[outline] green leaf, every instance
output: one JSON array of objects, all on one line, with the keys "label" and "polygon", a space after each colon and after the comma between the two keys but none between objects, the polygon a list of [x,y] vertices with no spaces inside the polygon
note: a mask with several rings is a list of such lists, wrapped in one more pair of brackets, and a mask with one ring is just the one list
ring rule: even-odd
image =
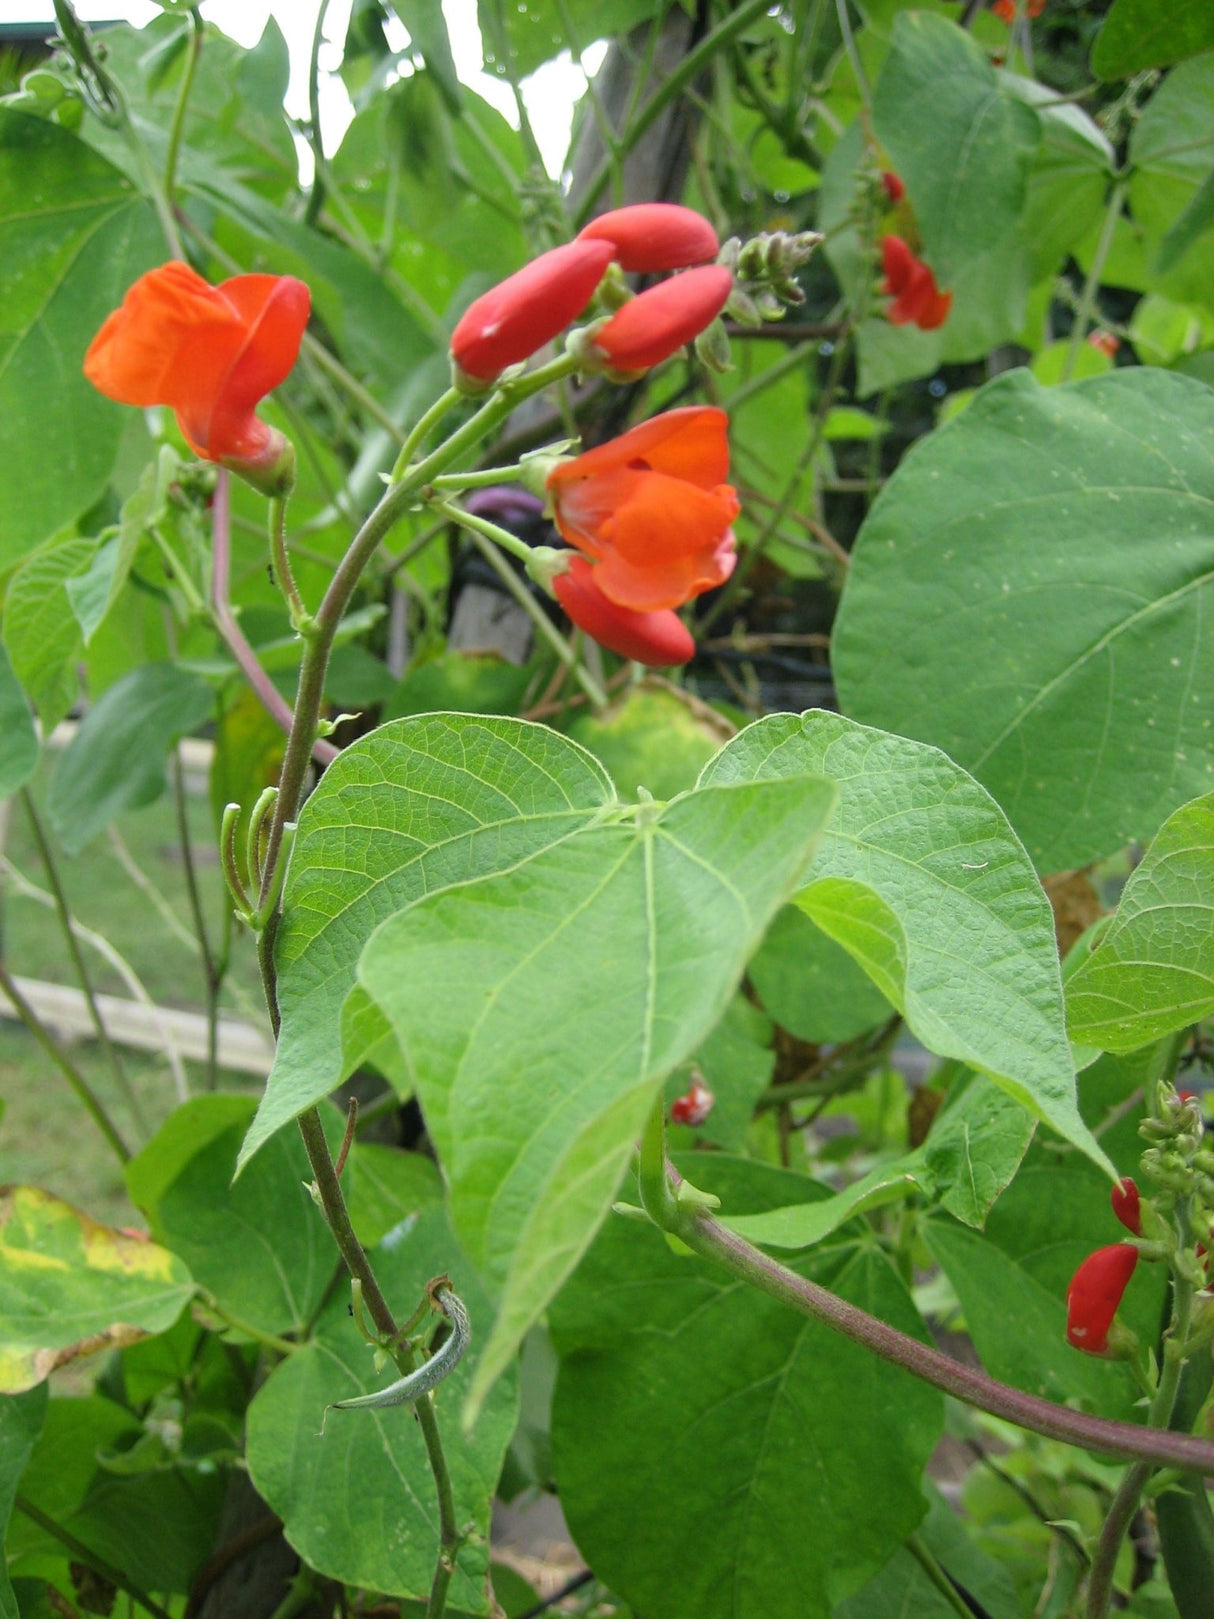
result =
[{"label": "green leaf", "polygon": [[1055,91],[1033,80],[1005,72],[1000,75],[1000,83],[1010,93],[1033,108],[1041,122],[1042,138],[1029,170],[1026,205],[1020,229],[1031,254],[1033,282],[1057,273],[1067,253],[1102,219],[1116,158],[1112,145],[1094,121],[1073,103],[1059,102]]},{"label": "green leaf", "polygon": [[1124,79],[1145,69],[1165,66],[1214,47],[1214,14],[1205,0],[1174,0],[1162,7],[1154,0],[1116,0],[1098,35],[1092,53],[1092,68],[1102,80]]},{"label": "green leaf", "polygon": [[601,713],[580,715],[568,728],[568,734],[603,763],[622,795],[632,799],[641,787],[663,801],[691,787],[703,766],[735,728],[684,693],[650,677]]},{"label": "green leaf", "polygon": [[[529,0],[525,7],[504,5],[501,0],[478,0],[478,15],[484,46],[484,62],[487,72],[516,80],[527,76],[544,63],[573,46],[566,27],[567,12],[553,0]],[[659,0],[599,0],[591,12],[579,14],[579,35],[575,44],[581,50],[597,41],[625,36],[631,29],[662,11]]]},{"label": "green leaf", "polygon": [[282,1033],[264,1099],[242,1155],[243,1163],[275,1130],[335,1088],[385,1033],[383,1021],[355,986],[355,967],[363,944],[380,923],[426,893],[515,864],[595,818],[615,797],[604,770],[582,749],[544,728],[516,720],[430,715],[387,724],[345,749],[301,810],[284,897],[284,912],[276,946]]},{"label": "green leaf", "polygon": [[81,646],[81,635],[66,589],[67,582],[87,569],[97,548],[89,540],[70,540],[35,551],[21,564],[9,582],[4,601],[3,636],[15,672],[38,713],[44,734],[49,735],[77,699],[78,683],[74,663]]},{"label": "green leaf", "polygon": [[51,1194],[37,1188],[17,1186],[0,1193],[0,1391],[9,1395],[33,1387],[58,1366],[78,1357],[170,1326],[195,1289],[185,1265],[162,1247],[105,1227]]},{"label": "green leaf", "polygon": [[210,717],[215,703],[210,687],[202,679],[170,663],[143,664],[112,686],[89,709],[76,734],[56,766],[48,795],[49,816],[68,854],[78,853],[121,812],[153,803],[166,789],[166,761],[175,744]]},{"label": "green leaf", "polygon": [[1034,1126],[1030,1114],[989,1080],[978,1075],[960,1089],[933,1125],[927,1141],[914,1151],[875,1167],[838,1194],[812,1203],[800,1203],[754,1216],[723,1216],[726,1224],[753,1242],[779,1248],[804,1249],[822,1241],[854,1216],[916,1194],[938,1203],[968,1225],[981,1228],[993,1204],[1011,1180],[1029,1144]]},{"label": "green leaf", "polygon": [[[232,1180],[239,1148],[255,1106],[253,1098],[211,1095],[194,1098],[176,1109],[157,1134],[127,1166],[127,1188],[132,1199],[146,1214],[156,1237],[189,1265],[195,1278],[233,1316],[264,1333],[304,1332],[331,1283],[336,1257],[332,1239],[307,1190],[313,1176],[298,1133],[279,1135],[234,1184]],[[334,1152],[342,1136],[342,1123],[332,1108],[321,1115]]]},{"label": "green leaf", "polygon": [[[918,1532],[920,1540],[948,1576],[969,1597],[980,1603],[986,1619],[1020,1619],[1023,1613],[1015,1583],[1007,1568],[983,1551],[969,1532],[967,1524],[934,1487],[929,1486],[930,1513]],[[930,1577],[919,1558],[907,1549],[899,1550],[875,1579],[837,1608],[833,1619],[954,1619],[959,1610],[954,1594],[945,1595]]]},{"label": "green leaf", "polygon": [[987,1072],[1011,1095],[1111,1172],[1111,1167],[1078,1115],[1051,909],[1024,851],[995,801],[964,770],[933,748],[868,729],[839,716],[813,710],[802,716],[772,716],[749,727],[706,768],[702,784],[820,775],[837,784],[841,800],[796,903],[858,961],[928,1049]]},{"label": "green leaf", "polygon": [[424,0],[401,0],[394,8],[409,34],[411,43],[421,56],[440,89],[451,115],[458,117],[463,107],[463,93],[454,62],[446,23],[441,10]]},{"label": "green leaf", "polygon": [[[554,1464],[562,1505],[576,1542],[599,1576],[638,1610],[672,1619],[766,1619],[775,1614],[821,1619],[874,1574],[924,1515],[919,1479],[942,1425],[942,1399],[922,1383],[703,1260],[673,1254],[657,1232],[618,1220],[605,1228],[551,1310],[553,1341],[562,1359],[553,1408]],[[796,1267],[849,1300],[921,1339],[927,1335],[899,1279],[877,1249],[821,1252]],[[754,1165],[699,1157],[685,1169],[732,1207],[741,1184],[783,1199],[788,1176]]]},{"label": "green leaf", "polygon": [[1198,188],[1183,212],[1165,234],[1160,244],[1157,260],[1158,271],[1165,274],[1170,271],[1196,241],[1214,226],[1214,170],[1212,170]]},{"label": "green leaf", "polygon": [[907,189],[922,236],[926,256],[942,286],[949,285],[963,264],[994,246],[1015,227],[1025,202],[1028,162],[1041,134],[1037,116],[1020,101],[1005,94],[987,57],[967,33],[945,18],[914,11],[900,13],[895,22],[891,49],[874,89],[872,114],[876,133]]},{"label": "green leaf", "polygon": [[[19,1483],[33,1447],[39,1436],[45,1419],[47,1402],[46,1386],[42,1384],[27,1392],[0,1399],[0,1540],[5,1536]],[[18,1619],[18,1607],[4,1564],[0,1562],[0,1619]]]},{"label": "green leaf", "polygon": [[[438,1550],[438,1511],[421,1431],[409,1405],[375,1410],[325,1411],[334,1401],[385,1386],[397,1375],[390,1366],[376,1372],[371,1349],[356,1332],[343,1287],[320,1316],[314,1340],[278,1366],[250,1405],[248,1416],[248,1465],[257,1490],[282,1518],[289,1543],[321,1574],[387,1594],[425,1598],[430,1589]],[[471,1435],[460,1426],[459,1412],[473,1375],[490,1304],[472,1269],[461,1256],[441,1208],[429,1208],[401,1238],[378,1248],[371,1257],[378,1280],[401,1318],[414,1308],[430,1278],[447,1272],[470,1313],[474,1335],[471,1352],[436,1392],[435,1408],[454,1495],[457,1525],[464,1531],[449,1593],[454,1608],[485,1615],[490,1501],[516,1417],[517,1397],[513,1377],[503,1379],[489,1396]]]},{"label": "green leaf", "polygon": [[[157,1435],[144,1431],[130,1412],[101,1397],[51,1399],[45,1425],[21,1483],[21,1495],[98,1557],[119,1569],[145,1590],[185,1593],[215,1544],[226,1482],[223,1471],[206,1457],[191,1458],[187,1428],[181,1452],[174,1454]],[[8,1548],[14,1573],[45,1569],[48,1558],[62,1557],[65,1549],[57,1539],[18,1513],[10,1527]]]},{"label": "green leaf", "polygon": [[150,525],[164,521],[170,487],[182,467],[181,459],[171,445],[162,445],[156,458],[145,467],[136,490],[123,504],[117,533],[97,549],[87,572],[67,579],[66,588],[86,646],[116,600],[126,582],[139,545]]},{"label": "green leaf", "polygon": [[777,916],[749,967],[749,977],[771,1018],[800,1040],[831,1044],[852,1039],[890,1016],[890,1003],[875,986],[868,973],[797,905],[786,907]]},{"label": "green leaf", "polygon": [[1214,573],[1210,553],[1214,395],[1205,385],[1168,373],[1135,368],[1045,390],[1021,370],[984,386],[963,413],[922,443],[890,479],[861,530],[835,628],[835,673],[842,706],[856,718],[935,743],[973,773],[997,797],[1042,870],[1066,869],[1108,854],[1132,837],[1148,838],[1172,808],[1209,788],[1213,771],[1208,716],[1214,706],[1214,665],[1204,652]]},{"label": "green leaf", "polygon": [[107,484],[126,419],[124,409],[101,396],[84,378],[81,365],[89,341],[138,275],[164,258],[163,242],[152,206],[119,170],[53,122],[0,107],[0,511],[0,569],[5,569],[93,504]]},{"label": "green leaf", "polygon": [[1175,301],[1214,309],[1214,237],[1204,232],[1166,269],[1159,263],[1159,273],[1150,276],[1150,270],[1178,240],[1183,247],[1189,230],[1185,220],[1200,222],[1203,211],[1202,193],[1209,176],[1214,145],[1214,54],[1206,54],[1174,68],[1151,98],[1131,134],[1129,153],[1130,165],[1129,212],[1146,249],[1149,290],[1160,290]]},{"label": "green leaf", "polygon": [[450,1187],[454,1225],[471,1259],[501,1291],[501,1307],[473,1389],[480,1398],[590,1241],[618,1185],[658,1082],[690,1055],[713,1028],[767,922],[800,878],[835,796],[826,782],[802,780],[707,788],[576,833],[510,870],[431,896],[382,926],[364,950],[359,978],[390,1019]]},{"label": "green leaf", "polygon": [[359,1240],[365,1246],[373,1246],[385,1238],[388,1233],[429,1205],[443,1201],[442,1180],[432,1159],[417,1152],[408,1152],[386,1145],[356,1142],[350,1149],[344,1186],[352,1225]]},{"label": "green leaf", "polygon": [[1214,1012],[1214,792],[1179,809],[1164,823],[1140,865],[1132,872],[1111,922],[1066,985],[1070,1038],[1115,1053],[1127,1053],[1196,1022]]},{"label": "green leaf", "polygon": [[14,674],[7,651],[0,642],[0,799],[6,798],[23,786],[33,774],[38,762],[39,744],[25,695]]}]

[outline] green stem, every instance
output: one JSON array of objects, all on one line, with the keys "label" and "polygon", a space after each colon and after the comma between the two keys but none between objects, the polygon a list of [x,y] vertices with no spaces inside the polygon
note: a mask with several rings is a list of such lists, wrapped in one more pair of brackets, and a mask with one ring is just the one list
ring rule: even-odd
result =
[{"label": "green stem", "polygon": [[[403,1374],[412,1371],[416,1362],[409,1346],[399,1341],[399,1329],[354,1229],[316,1107],[304,1111],[298,1121],[315,1179],[321,1206],[350,1276],[361,1285],[363,1303],[384,1340],[393,1344],[393,1359]],[[441,1619],[461,1539],[455,1508],[454,1493],[430,1394],[414,1405],[436,1487],[440,1527],[440,1543],[426,1619]]]},{"label": "green stem", "polygon": [[71,1534],[26,1498],[18,1493],[14,1501],[15,1508],[60,1544],[85,1566],[94,1570],[110,1583],[125,1593],[156,1619],[172,1619],[172,1615],[134,1584],[118,1569],[108,1563],[90,1548]]},{"label": "green stem", "polygon": [[300,1344],[267,1332],[249,1323],[223,1307],[210,1292],[205,1292],[204,1306],[208,1314],[218,1317],[231,1330],[285,1356],[293,1354],[301,1348]]},{"label": "green stem", "polygon": [[[701,72],[714,55],[770,11],[770,0],[745,0],[740,5],[699,41],[639,111],[629,120],[625,131],[618,144],[618,151],[626,154],[632,150],[645,132],[663,112]],[[600,192],[612,173],[613,155],[609,152],[589,180],[575,222],[578,229],[585,224],[593,211]]]},{"label": "green stem", "polygon": [[273,497],[269,502],[268,521],[270,549],[274,572],[277,583],[286,600],[292,625],[296,630],[302,632],[308,618],[291,569],[286,538],[286,499]]},{"label": "green stem", "polygon": [[391,474],[392,481],[396,482],[404,478],[413,455],[420,448],[431,429],[458,403],[462,396],[455,387],[446,390],[422,415],[404,440]]},{"label": "green stem", "polygon": [[[607,706],[608,697],[567,640],[560,633],[514,572],[503,560],[490,539],[485,538],[467,523],[477,548],[531,620],[536,630],[552,649],[562,664],[571,671],[587,697],[597,710]],[[456,519],[463,524],[470,514],[459,513]]]},{"label": "green stem", "polygon": [[0,991],[6,996],[33,1037],[64,1075],[77,1097],[98,1126],[118,1158],[124,1165],[132,1155],[102,1104],[87,1081],[38,1017],[17,987],[6,966],[0,963]]},{"label": "green stem", "polygon": [[1116,227],[1128,189],[1128,180],[1120,177],[1113,186],[1101,232],[1076,310],[1073,327],[1062,376],[1062,381],[1069,381],[1074,371],[1082,344],[1086,337],[1106,260],[1111,249]]},{"label": "green stem", "polygon": [[905,1543],[907,1549],[919,1564],[932,1584],[952,1609],[964,1619],[972,1619],[972,1612],[945,1571],[916,1531],[910,1535]]},{"label": "green stem", "polygon": [[79,984],[84,995],[91,1022],[112,1073],[140,1132],[147,1135],[147,1121],[120,1057],[109,1036],[100,1013],[51,846],[28,788],[22,788],[20,794],[54,902],[55,910]]},{"label": "green stem", "polygon": [[204,41],[204,26],[197,7],[191,6],[189,12],[191,36],[170,129],[163,184],[163,191],[166,204],[172,210],[177,167],[188,106]]},{"label": "green stem", "polygon": [[188,810],[180,748],[175,748],[172,755],[173,792],[179,840],[189,905],[203,970],[206,1000],[207,1037],[206,1088],[214,1091],[218,1082],[218,1031],[219,1001],[223,977],[211,949],[197,876],[188,821]]},{"label": "green stem", "polygon": [[1214,1471],[1214,1442],[1153,1427],[1095,1417],[1007,1386],[898,1330],[774,1260],[698,1206],[660,1198],[653,1183],[653,1160],[650,1156],[648,1188],[642,1183],[641,1195],[652,1218],[654,1205],[664,1202],[666,1214],[656,1222],[699,1255],[725,1267],[736,1276],[956,1398],[1018,1426],[1070,1444],[1132,1460],[1200,1472]]},{"label": "green stem", "polygon": [[324,38],[323,29],[328,7],[328,0],[323,0],[318,8],[310,50],[308,80],[309,110],[308,143],[312,150],[314,162],[313,182],[307,201],[304,221],[307,226],[315,226],[325,196],[324,173],[326,167],[321,137],[319,109],[319,51]]},{"label": "green stem", "polygon": [[[514,556],[526,565],[532,560],[532,548],[508,530],[478,515],[468,512],[453,502],[442,500],[431,500],[429,507],[476,536],[483,537]],[[440,481],[436,480],[432,487],[438,487]]]},{"label": "green stem", "polygon": [[476,472],[465,472],[439,476],[432,480],[432,487],[441,491],[451,491],[458,492],[469,488],[491,487],[503,482],[518,481],[527,469],[521,462],[509,465],[493,467]]},{"label": "green stem", "polygon": [[[1143,1490],[1157,1464],[1139,1460],[1127,1470],[1113,1498],[1097,1542],[1089,1576],[1084,1619],[1105,1619],[1112,1596],[1116,1564],[1121,1545],[1137,1510]],[[1194,1284],[1174,1269],[1172,1319],[1163,1341],[1162,1365],[1158,1385],[1149,1408],[1148,1423],[1153,1427],[1166,1428],[1172,1418],[1185,1361],[1183,1352],[1189,1333],[1194,1295]],[[1181,1207],[1179,1225],[1182,1248],[1191,1240],[1188,1218]]]},{"label": "green stem", "polygon": [[836,11],[847,57],[855,77],[859,94],[866,114],[871,115],[871,90],[855,42],[847,7],[849,0],[836,0]]}]

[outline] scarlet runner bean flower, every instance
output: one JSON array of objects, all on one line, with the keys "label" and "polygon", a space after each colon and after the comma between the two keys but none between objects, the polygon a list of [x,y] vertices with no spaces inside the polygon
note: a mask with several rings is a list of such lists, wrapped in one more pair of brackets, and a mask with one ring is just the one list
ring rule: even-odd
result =
[{"label": "scarlet runner bean flower", "polygon": [[887,318],[894,324],[914,324],[925,330],[938,329],[948,317],[953,298],[952,292],[940,292],[931,268],[913,254],[907,243],[897,236],[885,235],[882,245],[884,275],[883,292],[894,295],[894,302],[887,311]]},{"label": "scarlet runner bean flower", "polygon": [[254,414],[257,403],[287,377],[295,362],[310,310],[308,286],[295,278],[260,274],[239,275],[213,287],[185,263],[173,261],[141,276],[99,330],[85,355],[84,374],[104,395],[135,406],[163,405],[173,409],[183,436],[198,456],[228,466],[270,494],[284,493],[293,481],[294,456],[288,440]]},{"label": "scarlet runner bean flower", "polygon": [[691,634],[672,609],[639,613],[619,606],[604,596],[595,583],[596,569],[581,556],[572,556],[567,572],[556,575],[551,588],[570,619],[601,645],[622,656],[652,667],[669,667],[686,663],[695,655],[695,644]]},{"label": "scarlet runner bean flower", "polygon": [[525,360],[560,333],[587,306],[615,253],[612,243],[600,240],[579,240],[545,252],[472,303],[456,325],[449,348],[458,373],[482,385],[491,384],[504,369]]},{"label": "scarlet runner bean flower", "polygon": [[732,273],[724,266],[714,265],[690,270],[650,288],[621,307],[591,339],[591,346],[602,354],[613,370],[621,372],[643,371],[669,357],[707,328],[725,306],[733,287]]},{"label": "scarlet runner bean flower", "polygon": [[[996,16],[1010,25],[1014,22],[1016,14],[1016,0],[996,0],[991,9]],[[1026,11],[1028,18],[1037,18],[1044,9],[1047,0],[1028,0]]]},{"label": "scarlet runner bean flower", "polygon": [[1133,1178],[1127,1176],[1122,1178],[1111,1191],[1110,1199],[1113,1212],[1119,1221],[1135,1236],[1142,1236],[1141,1201],[1139,1191]]},{"label": "scarlet runner bean flower", "polygon": [[882,186],[890,203],[896,205],[905,197],[905,188],[904,184],[898,175],[891,171],[882,171],[881,176]]},{"label": "scarlet runner bean flower", "polygon": [[1124,1293],[1138,1260],[1138,1250],[1127,1242],[1100,1248],[1086,1258],[1075,1271],[1067,1292],[1067,1340],[1074,1347],[1092,1355],[1105,1356],[1110,1354],[1109,1334]]},{"label": "scarlet runner bean flower", "polygon": [[716,257],[719,247],[717,235],[708,220],[694,210],[680,205],[659,202],[626,206],[598,216],[579,233],[579,239],[611,242],[614,257],[624,271],[647,273],[677,269],[706,263]]},{"label": "scarlet runner bean flower", "polygon": [[639,613],[674,608],[727,580],[736,562],[735,542],[731,526],[740,509],[733,487],[723,482],[728,470],[727,417],[714,407],[688,407],[663,413],[603,445],[557,465],[545,480],[558,529],[567,541],[595,563],[594,583],[601,594],[616,605]]}]

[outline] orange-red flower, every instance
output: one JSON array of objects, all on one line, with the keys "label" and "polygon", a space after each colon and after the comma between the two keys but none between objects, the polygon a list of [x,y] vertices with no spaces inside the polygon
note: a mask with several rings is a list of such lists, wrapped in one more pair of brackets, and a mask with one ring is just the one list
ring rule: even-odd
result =
[{"label": "orange-red flower", "polygon": [[[1010,25],[1014,22],[1016,14],[1016,0],[994,0],[992,7],[993,14]],[[1044,9],[1047,0],[1029,0],[1026,9],[1028,18],[1037,18]]]},{"label": "orange-red flower", "polygon": [[173,261],[143,275],[128,291],[120,308],[107,318],[87,351],[83,368],[88,379],[105,395],[128,405],[172,407],[183,435],[197,455],[251,474],[274,467],[288,447],[284,438],[255,415],[257,403],[285,379],[295,362],[309,314],[310,296],[307,286],[296,278],[259,274],[240,275],[213,287],[185,263]]},{"label": "orange-red flower", "polygon": [[624,372],[644,370],[661,362],[705,330],[723,309],[733,288],[733,276],[726,266],[712,265],[690,270],[650,288],[623,305],[593,337],[593,347],[601,352],[613,370]]},{"label": "orange-red flower", "polygon": [[562,331],[587,306],[615,252],[610,242],[578,240],[545,252],[474,301],[457,323],[449,345],[452,357],[461,372],[481,383],[491,383],[503,370],[528,358]]},{"label": "orange-red flower", "polygon": [[579,240],[598,240],[611,242],[614,257],[624,271],[648,273],[683,268],[708,262],[717,256],[719,245],[716,233],[708,220],[694,210],[678,204],[656,202],[630,205],[599,215],[579,233]]},{"label": "orange-red flower", "polygon": [[619,606],[604,596],[595,583],[596,569],[581,555],[570,557],[568,570],[553,579],[552,588],[569,618],[600,644],[622,656],[653,667],[667,667],[687,663],[695,654],[694,640],[675,612],[668,610],[637,612]]},{"label": "orange-red flower", "polygon": [[914,324],[925,330],[932,330],[941,326],[948,317],[954,294],[939,290],[933,273],[927,264],[917,258],[905,241],[893,234],[883,237],[882,252],[884,273],[883,292],[894,295],[894,302],[887,311],[887,318],[894,324]]},{"label": "orange-red flower", "polygon": [[900,177],[892,171],[882,171],[880,178],[882,186],[890,203],[894,205],[898,204],[905,197],[905,187]]},{"label": "orange-red flower", "polygon": [[727,417],[723,411],[710,407],[687,407],[660,414],[614,440],[558,465],[547,478],[556,524],[565,539],[594,562],[594,582],[600,593],[617,605],[640,613],[675,607],[727,580],[737,559],[731,525],[740,510],[734,489],[723,481],[728,471]]}]

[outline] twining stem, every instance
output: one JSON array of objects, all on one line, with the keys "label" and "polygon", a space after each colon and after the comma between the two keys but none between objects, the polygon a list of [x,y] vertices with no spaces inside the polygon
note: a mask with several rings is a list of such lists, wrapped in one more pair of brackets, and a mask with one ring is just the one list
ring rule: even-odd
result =
[{"label": "twining stem", "polygon": [[124,1164],[131,1158],[132,1154],[91,1086],[39,1018],[20,991],[5,965],[0,961],[0,990],[10,1002],[33,1037],[64,1075],[77,1097],[93,1119],[120,1161]]},{"label": "twining stem", "polygon": [[55,911],[98,1039],[115,1079],[140,1132],[147,1134],[146,1119],[120,1057],[109,1036],[102,1019],[85,963],[51,846],[28,788],[22,788],[20,794],[54,902]]},{"label": "twining stem", "polygon": [[[1113,1498],[1096,1545],[1089,1576],[1085,1619],[1105,1619],[1110,1603],[1118,1553],[1155,1464],[1140,1460],[1127,1470]],[[1166,1428],[1172,1418],[1185,1362],[1178,1350],[1187,1342],[1191,1322],[1194,1288],[1190,1280],[1175,1270],[1172,1278],[1173,1298],[1171,1323],[1164,1338],[1162,1362],[1158,1384],[1149,1408],[1148,1421],[1152,1427]],[[1182,1247],[1188,1239],[1187,1218],[1181,1217]]]},{"label": "twining stem", "polygon": [[111,1565],[60,1525],[57,1521],[19,1493],[14,1502],[16,1509],[54,1539],[86,1567],[94,1570],[112,1585],[122,1591],[155,1619],[172,1619],[172,1615],[131,1581],[122,1571]]},{"label": "twining stem", "polygon": [[286,500],[279,498],[270,499],[268,526],[270,549],[276,581],[287,602],[292,624],[299,630],[307,618],[306,612],[291,569],[286,537]]},{"label": "twining stem", "polygon": [[[231,522],[229,473],[221,467],[218,472],[213,507],[211,610],[215,626],[265,709],[289,735],[294,724],[294,714],[290,704],[279,693],[238,624],[230,603]],[[322,739],[313,738],[312,752],[319,763],[327,763],[337,756],[337,748]],[[319,716],[319,699],[316,712]]]},{"label": "twining stem", "polygon": [[736,1276],[956,1398],[1030,1431],[1117,1457],[1198,1472],[1214,1472],[1214,1442],[1160,1428],[1095,1417],[1019,1391],[961,1363],[884,1322],[783,1265],[729,1229],[694,1200],[680,1201],[671,1188],[679,1179],[664,1159],[664,1114],[659,1095],[640,1145],[638,1180],[641,1201],[652,1220],[698,1254],[730,1270]]},{"label": "twining stem", "polygon": [[1116,227],[1128,189],[1128,180],[1120,177],[1113,186],[1101,231],[1076,310],[1062,377],[1062,381],[1070,381],[1082,346],[1088,331],[1104,266],[1111,248]]},{"label": "twining stem", "polygon": [[189,8],[189,20],[191,35],[169,135],[163,183],[164,198],[168,207],[172,209],[177,167],[189,101],[204,40],[204,26],[197,5]]},{"label": "twining stem", "polygon": [[[401,1371],[406,1374],[414,1369],[414,1358],[407,1344],[398,1343],[398,1327],[364,1251],[354,1231],[317,1109],[312,1107],[299,1117],[299,1126],[315,1177],[318,1194],[328,1223],[351,1278],[360,1283],[363,1303],[380,1335],[393,1344],[392,1356]],[[439,1551],[426,1619],[441,1619],[461,1539],[455,1512],[454,1494],[431,1397],[427,1394],[415,1407],[436,1488],[440,1527]]]}]

